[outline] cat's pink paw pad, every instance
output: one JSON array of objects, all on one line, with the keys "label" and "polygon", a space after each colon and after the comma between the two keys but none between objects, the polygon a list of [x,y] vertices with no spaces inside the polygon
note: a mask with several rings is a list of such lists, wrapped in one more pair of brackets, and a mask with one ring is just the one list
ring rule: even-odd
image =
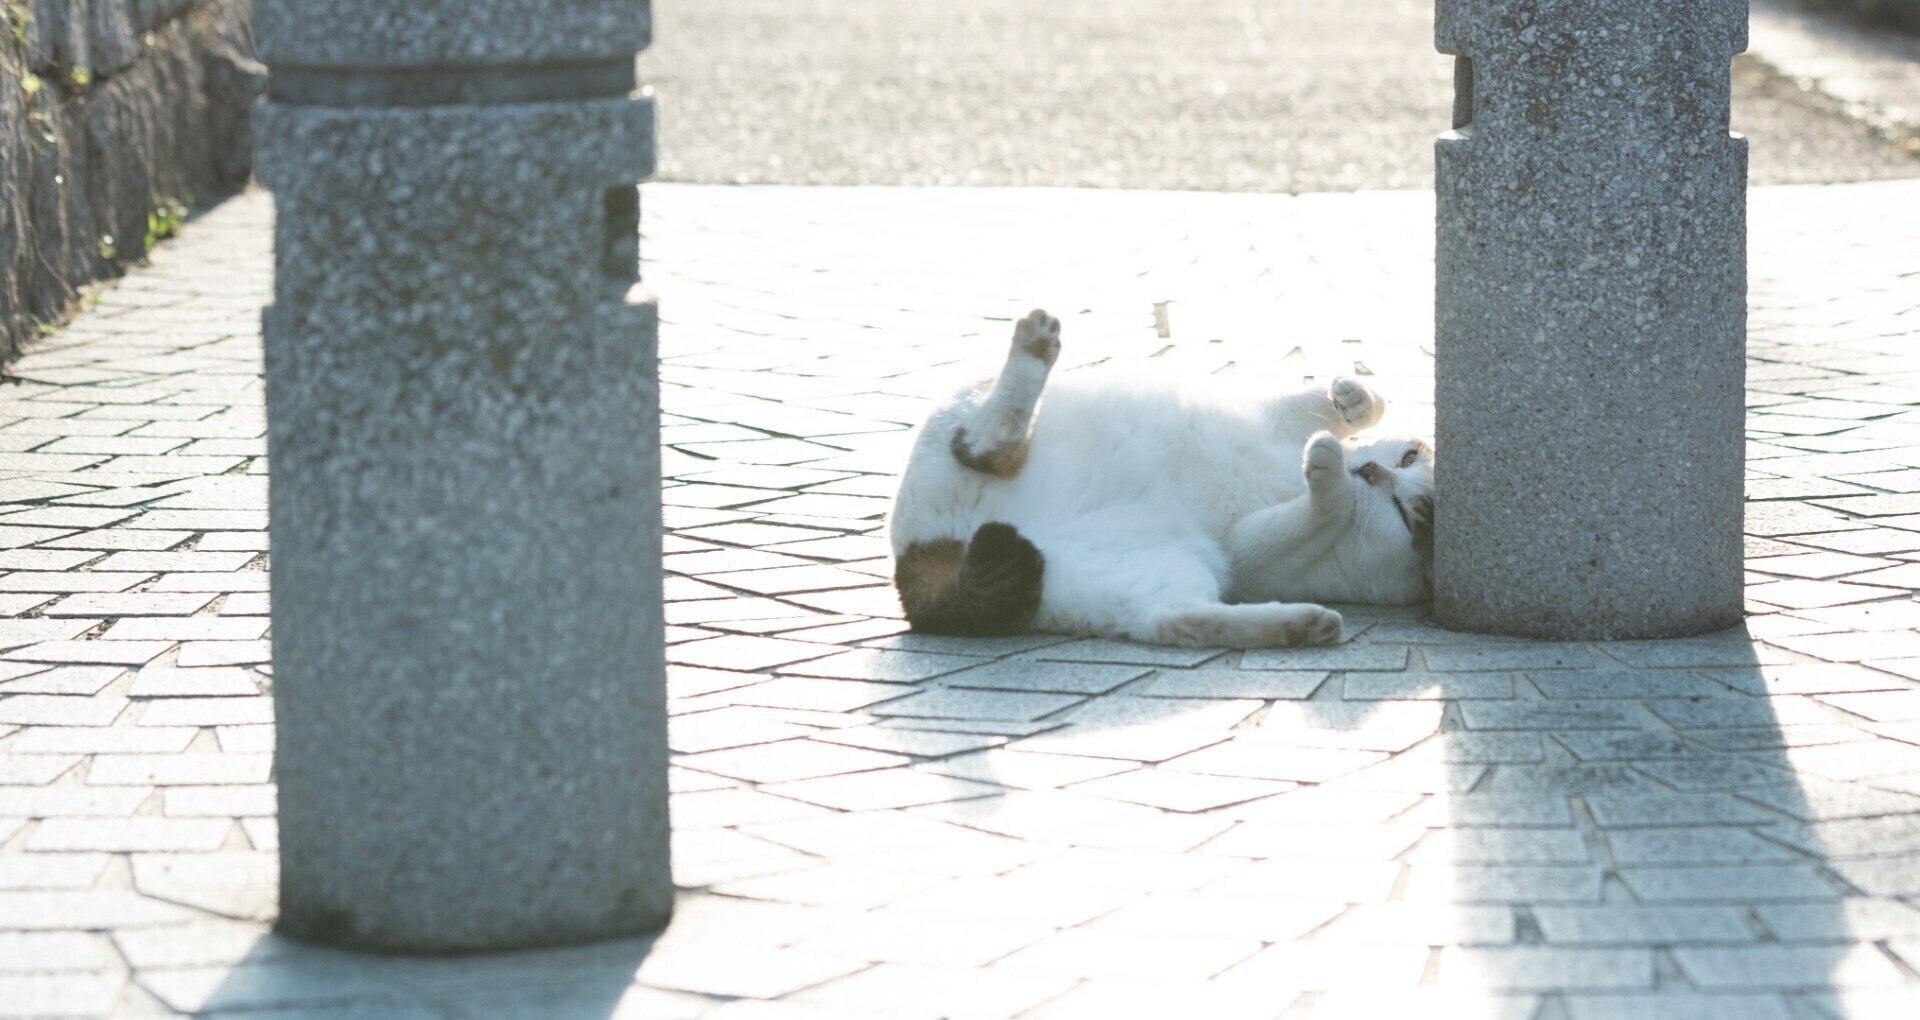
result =
[{"label": "cat's pink paw pad", "polygon": [[1337,611],[1323,609],[1308,627],[1308,643],[1314,645],[1331,645],[1340,643],[1343,635],[1343,619]]},{"label": "cat's pink paw pad", "polygon": [[1339,377],[1331,383],[1328,394],[1337,413],[1343,422],[1355,429],[1363,429],[1377,423],[1384,413],[1385,407],[1384,398],[1360,381],[1350,377]]},{"label": "cat's pink paw pad", "polygon": [[1016,324],[1013,342],[1015,349],[1038,358],[1050,366],[1056,361],[1061,349],[1060,335],[1061,329],[1060,321],[1043,310],[1035,309]]}]

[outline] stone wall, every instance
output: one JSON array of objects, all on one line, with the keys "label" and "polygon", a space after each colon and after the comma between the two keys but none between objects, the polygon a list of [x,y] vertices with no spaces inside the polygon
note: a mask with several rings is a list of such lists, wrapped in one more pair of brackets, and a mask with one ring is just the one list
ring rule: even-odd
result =
[{"label": "stone wall", "polygon": [[266,76],[252,55],[249,0],[0,0],[0,359],[11,359],[42,324],[62,319],[82,284],[114,274],[172,228],[184,209],[204,205],[245,183],[250,170],[249,116]]}]

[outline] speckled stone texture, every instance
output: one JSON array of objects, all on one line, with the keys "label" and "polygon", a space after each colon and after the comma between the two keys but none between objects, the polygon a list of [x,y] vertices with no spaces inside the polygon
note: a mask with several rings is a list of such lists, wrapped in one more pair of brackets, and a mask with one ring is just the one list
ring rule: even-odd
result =
[{"label": "speckled stone texture", "polygon": [[[652,930],[669,916],[660,558],[658,422],[654,305],[637,290],[637,181],[653,169],[649,101],[624,96],[564,102],[387,108],[262,107],[260,175],[278,203],[275,299],[265,318],[273,555],[283,931],[328,944],[406,951],[458,951],[568,942]],[[473,5],[472,26],[498,29],[530,4]]]},{"label": "speckled stone texture", "polygon": [[272,66],[410,67],[571,63],[631,55],[648,44],[650,27],[649,6],[643,0],[254,0],[253,8],[261,56]]},{"label": "speckled stone texture", "polygon": [[1740,620],[1745,300],[1745,141],[1728,135],[1729,59],[1746,45],[1743,0],[1708,0],[1677,19],[1665,4],[1625,0],[1544,6],[1522,0],[1440,0],[1436,28],[1438,48],[1463,58],[1456,128],[1437,142],[1436,432],[1439,450],[1435,613],[1449,628],[1565,639],[1677,636],[1721,629]]}]

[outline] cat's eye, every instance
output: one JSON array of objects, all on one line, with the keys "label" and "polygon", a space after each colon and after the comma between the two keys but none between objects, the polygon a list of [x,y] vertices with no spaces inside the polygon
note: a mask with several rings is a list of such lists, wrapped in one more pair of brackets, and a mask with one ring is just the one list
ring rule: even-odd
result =
[{"label": "cat's eye", "polygon": [[1406,468],[1412,466],[1418,459],[1418,449],[1409,449],[1400,460],[1398,466],[1401,468]]}]

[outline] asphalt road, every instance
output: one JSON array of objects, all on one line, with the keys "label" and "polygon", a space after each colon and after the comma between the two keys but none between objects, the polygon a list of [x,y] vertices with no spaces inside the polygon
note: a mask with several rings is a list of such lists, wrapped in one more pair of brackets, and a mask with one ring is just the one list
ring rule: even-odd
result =
[{"label": "asphalt road", "polygon": [[[1432,137],[1448,125],[1452,63],[1432,49],[1431,0],[656,0],[655,42],[640,65],[660,96],[661,180],[696,182],[1120,187],[1206,190],[1315,191],[1430,187]],[[1735,60],[1734,128],[1750,136],[1753,183],[1818,182],[1920,176],[1920,159],[1897,151],[1822,98],[1802,91],[1752,57]]]}]

